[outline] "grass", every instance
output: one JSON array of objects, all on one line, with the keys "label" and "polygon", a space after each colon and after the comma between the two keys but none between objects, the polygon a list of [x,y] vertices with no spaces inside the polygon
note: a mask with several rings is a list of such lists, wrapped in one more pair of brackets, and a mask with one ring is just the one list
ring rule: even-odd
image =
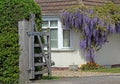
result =
[{"label": "grass", "polygon": [[99,68],[101,69],[91,70],[86,70],[84,71],[96,72],[101,72],[114,73],[120,73],[120,68]]},{"label": "grass", "polygon": [[45,80],[55,80],[60,78],[61,77],[53,76],[44,76],[40,79]]}]

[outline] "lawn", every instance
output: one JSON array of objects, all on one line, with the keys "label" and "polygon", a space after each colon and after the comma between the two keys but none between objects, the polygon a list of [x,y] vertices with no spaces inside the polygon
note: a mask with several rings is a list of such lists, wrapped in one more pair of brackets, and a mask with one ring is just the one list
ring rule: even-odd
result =
[{"label": "lawn", "polygon": [[118,68],[106,68],[94,70],[85,70],[87,71],[90,72],[88,71],[93,72],[101,72],[114,73],[120,73],[120,67]]},{"label": "lawn", "polygon": [[60,78],[61,77],[53,76],[44,76],[40,79],[45,80],[55,80]]}]

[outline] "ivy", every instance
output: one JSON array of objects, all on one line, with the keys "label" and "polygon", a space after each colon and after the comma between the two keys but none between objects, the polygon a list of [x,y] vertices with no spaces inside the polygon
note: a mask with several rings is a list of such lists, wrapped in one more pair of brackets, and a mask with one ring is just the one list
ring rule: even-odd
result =
[{"label": "ivy", "polygon": [[18,43],[19,39],[18,32],[18,21],[25,19],[29,20],[29,15],[32,13],[34,13],[36,16],[35,20],[37,25],[40,31],[41,29],[41,14],[41,10],[38,4],[32,0],[0,0],[0,81],[2,81],[6,84],[18,84],[19,74],[19,45]]}]

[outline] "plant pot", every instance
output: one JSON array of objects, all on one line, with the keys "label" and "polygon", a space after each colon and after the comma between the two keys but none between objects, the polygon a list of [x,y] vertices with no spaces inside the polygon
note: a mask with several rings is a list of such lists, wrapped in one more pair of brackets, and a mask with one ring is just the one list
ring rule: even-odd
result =
[{"label": "plant pot", "polygon": [[78,69],[78,65],[69,65],[69,69],[73,71],[77,71]]}]

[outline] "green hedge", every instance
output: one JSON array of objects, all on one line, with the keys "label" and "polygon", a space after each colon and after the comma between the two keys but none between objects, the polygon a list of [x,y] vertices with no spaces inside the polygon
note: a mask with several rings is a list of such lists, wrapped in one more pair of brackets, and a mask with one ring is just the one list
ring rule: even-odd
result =
[{"label": "green hedge", "polygon": [[39,27],[40,30],[41,26],[41,10],[39,6],[33,1],[35,0],[0,0],[0,81],[2,81],[6,84],[18,84],[19,74],[19,52],[18,35],[18,28],[17,30],[18,25],[18,21],[21,20],[25,19],[29,19],[30,12],[31,13],[35,13],[37,18],[35,19],[38,27]]}]

